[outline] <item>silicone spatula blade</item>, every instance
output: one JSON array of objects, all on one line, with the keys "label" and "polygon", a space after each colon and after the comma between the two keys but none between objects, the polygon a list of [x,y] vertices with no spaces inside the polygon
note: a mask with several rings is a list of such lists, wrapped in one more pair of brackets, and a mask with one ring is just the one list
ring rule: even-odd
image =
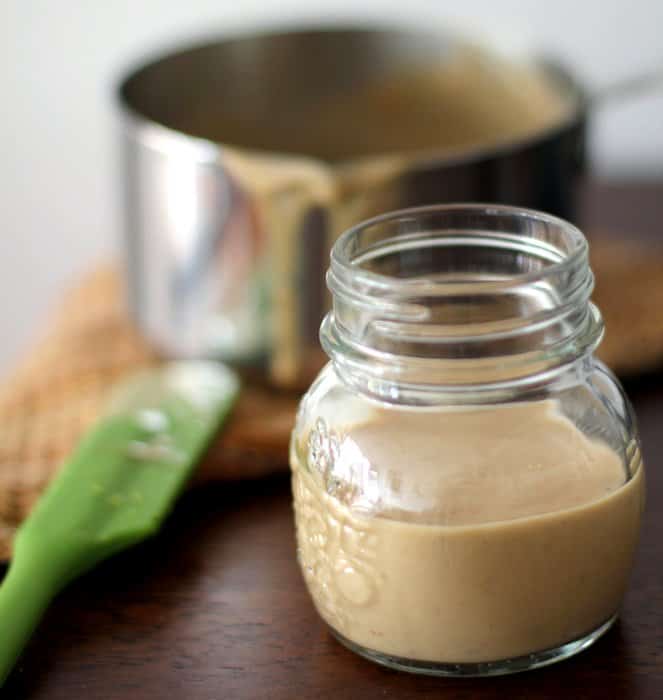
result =
[{"label": "silicone spatula blade", "polygon": [[239,382],[234,372],[219,364],[204,362],[175,362],[139,373],[118,387],[109,403],[108,410],[85,436],[16,533],[12,560],[7,574],[0,587],[0,684],[3,683],[50,601],[67,583],[108,557],[154,534],[169,512],[198,459],[230,411],[239,391]]}]

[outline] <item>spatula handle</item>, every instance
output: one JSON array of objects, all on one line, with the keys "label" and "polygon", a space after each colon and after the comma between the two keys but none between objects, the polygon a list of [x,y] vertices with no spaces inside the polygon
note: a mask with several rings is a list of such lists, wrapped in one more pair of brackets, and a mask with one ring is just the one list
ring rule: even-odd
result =
[{"label": "spatula handle", "polygon": [[16,555],[0,587],[0,686],[3,684],[39,622],[42,616],[56,592],[52,579],[37,567],[32,560]]}]

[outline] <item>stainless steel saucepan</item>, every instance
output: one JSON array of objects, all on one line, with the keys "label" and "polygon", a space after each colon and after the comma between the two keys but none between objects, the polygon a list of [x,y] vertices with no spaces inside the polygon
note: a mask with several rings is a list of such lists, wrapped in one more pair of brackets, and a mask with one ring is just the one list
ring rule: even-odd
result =
[{"label": "stainless steel saucepan", "polygon": [[168,355],[215,357],[261,369],[278,386],[295,386],[308,381],[321,362],[316,333],[327,302],[323,281],[331,242],[344,228],[373,214],[406,206],[449,201],[500,202],[537,208],[573,219],[575,181],[584,164],[587,103],[583,90],[560,67],[547,63],[519,64],[448,34],[356,29],[330,29],[277,33],[224,40],[168,55],[131,72],[120,85],[125,162],[127,260],[130,307],[142,331]]}]

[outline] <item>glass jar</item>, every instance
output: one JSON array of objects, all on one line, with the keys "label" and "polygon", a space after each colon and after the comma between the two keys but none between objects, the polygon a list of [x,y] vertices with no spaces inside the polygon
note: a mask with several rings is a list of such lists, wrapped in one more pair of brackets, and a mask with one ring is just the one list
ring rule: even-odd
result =
[{"label": "glass jar", "polygon": [[379,663],[404,670],[438,675],[490,675],[529,669],[570,656],[596,640],[614,622],[626,587],[639,532],[644,495],[644,478],[633,412],[616,378],[592,355],[603,334],[602,319],[589,298],[593,287],[586,239],[574,226],[545,214],[511,207],[454,205],[400,211],[372,219],[342,234],[333,248],[328,280],[334,306],[321,325],[321,343],[331,359],[302,400],[290,444],[299,563],[315,606],[336,637],[351,649]]}]

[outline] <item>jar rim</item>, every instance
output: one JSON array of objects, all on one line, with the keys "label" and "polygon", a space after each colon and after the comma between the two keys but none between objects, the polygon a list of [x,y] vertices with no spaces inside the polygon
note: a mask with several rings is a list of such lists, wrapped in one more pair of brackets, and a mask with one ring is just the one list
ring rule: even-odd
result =
[{"label": "jar rim", "polygon": [[[567,236],[570,244],[568,252],[557,250],[562,256],[556,261],[552,261],[544,269],[510,275],[507,279],[487,281],[482,281],[482,287],[486,290],[491,288],[502,289],[506,285],[523,285],[562,273],[571,268],[588,255],[588,243],[582,232],[573,224],[561,218],[545,212],[519,206],[482,203],[452,203],[419,206],[394,210],[363,221],[353,226],[340,235],[333,246],[330,256],[332,266],[351,272],[355,280],[376,287],[409,288],[413,284],[411,279],[388,275],[363,268],[357,264],[357,258],[352,258],[349,248],[359,234],[374,227],[394,222],[417,219],[436,214],[452,214],[463,215],[475,213],[498,218],[503,215],[542,223],[554,227]],[[454,283],[441,281],[437,283],[443,288]]]}]

